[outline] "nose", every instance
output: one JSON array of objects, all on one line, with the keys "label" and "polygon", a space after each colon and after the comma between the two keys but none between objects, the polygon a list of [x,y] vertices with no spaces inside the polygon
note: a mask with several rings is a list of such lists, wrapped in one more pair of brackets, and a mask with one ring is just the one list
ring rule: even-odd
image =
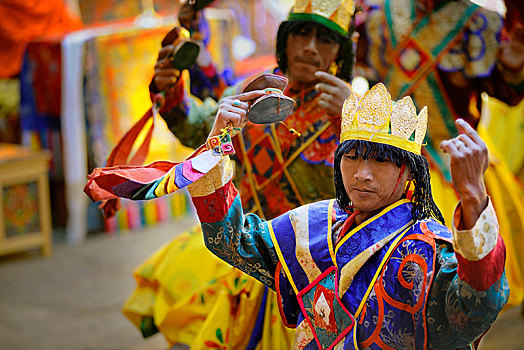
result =
[{"label": "nose", "polygon": [[354,175],[355,179],[365,182],[366,181],[372,181],[373,179],[373,173],[371,168],[368,163],[368,160],[366,160],[360,159],[360,160],[358,164],[357,169]]},{"label": "nose", "polygon": [[312,33],[312,35],[309,35],[306,39],[306,41],[304,47],[305,50],[308,51],[317,53],[318,52],[317,45],[316,46],[317,42],[316,33]]}]

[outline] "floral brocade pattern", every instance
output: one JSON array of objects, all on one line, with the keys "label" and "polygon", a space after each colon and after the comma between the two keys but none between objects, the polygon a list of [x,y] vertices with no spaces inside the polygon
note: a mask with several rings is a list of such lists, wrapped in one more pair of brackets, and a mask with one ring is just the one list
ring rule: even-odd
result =
[{"label": "floral brocade pattern", "polygon": [[[429,333],[428,348],[433,349],[466,348],[476,335],[484,333],[492,322],[494,322],[498,314],[509,298],[509,288],[507,280],[503,274],[499,280],[485,291],[477,291],[466,282],[458,278],[457,272],[458,262],[451,248],[447,245],[437,246],[436,275],[428,300],[427,324],[435,331]],[[485,304],[480,313],[475,306]],[[486,300],[491,301],[486,304]]]},{"label": "floral brocade pattern", "polygon": [[426,341],[425,312],[426,308],[426,296],[429,290],[433,276],[432,263],[434,256],[434,240],[425,240],[423,235],[414,233],[406,237],[399,242],[374,286],[366,302],[359,320],[359,343],[363,348],[376,349],[392,348],[397,349],[423,349]]},{"label": "floral brocade pattern", "polygon": [[[222,220],[212,223],[202,223],[206,247],[218,257],[258,280],[274,290],[274,273],[275,269],[268,269],[267,261],[272,261],[275,267],[278,259],[274,251],[265,249],[256,242],[267,240],[270,241],[267,223],[262,221],[252,214],[243,215],[240,197],[237,196],[229,209],[226,217]],[[238,230],[238,223],[243,222],[242,230]]]}]

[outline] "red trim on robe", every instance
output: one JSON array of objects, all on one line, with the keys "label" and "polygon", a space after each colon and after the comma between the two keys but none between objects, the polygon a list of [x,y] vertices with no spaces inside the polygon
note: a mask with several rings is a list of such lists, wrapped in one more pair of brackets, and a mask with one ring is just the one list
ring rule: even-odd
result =
[{"label": "red trim on robe", "polygon": [[499,280],[504,270],[506,251],[504,242],[501,236],[499,235],[497,240],[497,244],[491,252],[482,259],[478,261],[468,261],[457,252],[456,255],[458,262],[458,274],[459,278],[465,281],[478,291],[483,291],[487,289]]},{"label": "red trim on robe", "polygon": [[194,204],[201,223],[214,223],[224,218],[227,214],[227,213],[238,193],[236,188],[230,180],[222,187],[209,195],[200,197],[192,197],[193,204]]}]

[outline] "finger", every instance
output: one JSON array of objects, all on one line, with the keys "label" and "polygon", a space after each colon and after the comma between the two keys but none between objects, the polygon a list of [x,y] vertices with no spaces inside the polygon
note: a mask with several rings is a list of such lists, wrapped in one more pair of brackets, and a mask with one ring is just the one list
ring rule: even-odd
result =
[{"label": "finger", "polygon": [[168,45],[166,46],[161,48],[160,52],[159,50],[158,60],[164,59],[166,57],[172,52],[174,48],[173,45]]},{"label": "finger", "polygon": [[233,108],[235,107],[239,109],[246,110],[247,110],[249,106],[248,103],[241,101],[238,99],[233,99],[230,104]]},{"label": "finger", "polygon": [[326,72],[321,71],[317,71],[316,73],[315,71],[315,76],[320,80],[331,85],[337,86],[343,83],[345,84],[342,80],[333,75]]},{"label": "finger", "polygon": [[459,131],[464,133],[470,137],[477,145],[479,145],[483,143],[483,141],[475,130],[466,122],[462,119],[456,119],[455,123]]},{"label": "finger", "polygon": [[440,145],[441,148],[444,152],[449,154],[453,156],[453,155],[457,155],[459,152],[456,145],[450,140],[445,140],[447,141],[442,141]]},{"label": "finger", "polygon": [[320,94],[319,101],[323,101],[329,104],[333,103],[333,99],[334,100],[332,95],[324,92]]},{"label": "finger", "polygon": [[467,148],[474,150],[472,149],[478,149],[478,145],[466,134],[462,134],[457,137]]},{"label": "finger", "polygon": [[241,101],[250,101],[264,95],[266,93],[262,90],[256,90],[252,91],[235,96],[233,97]]},{"label": "finger", "polygon": [[240,126],[242,119],[243,119],[242,116],[237,113],[232,112],[228,111],[226,111],[222,113],[222,118],[225,123],[225,125],[231,124],[236,127]]},{"label": "finger", "polygon": [[165,68],[170,67],[172,66],[171,62],[166,58],[162,58],[164,59],[159,59],[155,64],[155,68]]},{"label": "finger", "polygon": [[322,100],[319,100],[318,104],[320,108],[321,107],[322,109],[326,109],[329,108],[330,105],[326,102]]},{"label": "finger", "polygon": [[168,59],[172,57],[170,56],[158,61],[157,61],[155,65],[155,69],[175,68],[173,68],[173,61],[172,61]]},{"label": "finger", "polygon": [[339,88],[335,86],[329,84],[323,83],[319,83],[315,85],[315,87],[318,91],[327,93],[331,95],[335,95],[338,92]]},{"label": "finger", "polygon": [[174,76],[170,75],[155,75],[154,80],[155,78],[155,83],[159,84],[170,85],[175,84],[178,80],[178,78]]},{"label": "finger", "polygon": [[242,117],[246,115],[247,107],[244,109],[239,107],[231,106],[227,106],[225,110],[226,111],[228,112],[237,114]]},{"label": "finger", "polygon": [[166,77],[173,77],[178,78],[180,75],[180,71],[176,69],[172,68],[164,68],[160,69],[156,69],[155,71],[155,75],[157,76]]},{"label": "finger", "polygon": [[470,150],[463,142],[458,139],[452,143],[456,146],[456,147],[458,151],[459,151],[461,155],[466,155],[466,154],[471,152],[471,148]]},{"label": "finger", "polygon": [[173,77],[168,77],[170,78],[164,77],[160,77],[156,76],[155,79],[155,83],[157,87],[161,90],[164,90],[164,88],[172,85],[176,83],[177,79]]}]

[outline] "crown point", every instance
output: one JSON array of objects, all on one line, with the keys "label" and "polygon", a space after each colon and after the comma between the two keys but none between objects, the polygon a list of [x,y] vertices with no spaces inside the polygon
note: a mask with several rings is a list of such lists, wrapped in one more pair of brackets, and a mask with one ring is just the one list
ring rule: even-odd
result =
[{"label": "crown point", "polygon": [[378,83],[365,93],[359,104],[356,116],[357,116],[358,122],[362,126],[362,130],[368,131],[374,133],[379,131],[389,120],[392,108],[391,96],[384,85],[382,83]]},{"label": "crown point", "polygon": [[428,110],[426,106],[425,105],[418,115],[416,128],[415,141],[416,143],[422,145],[426,132],[427,128],[428,116]]},{"label": "crown point", "polygon": [[349,97],[345,100],[342,111],[342,117],[341,126],[342,130],[350,130],[353,124],[354,119],[356,112],[358,103],[358,99],[354,91],[351,89]]},{"label": "crown point", "polygon": [[407,96],[402,99],[396,102],[393,108],[391,116],[391,128],[392,134],[403,138],[408,140],[415,130],[417,123],[417,118],[416,109],[410,96]]}]

